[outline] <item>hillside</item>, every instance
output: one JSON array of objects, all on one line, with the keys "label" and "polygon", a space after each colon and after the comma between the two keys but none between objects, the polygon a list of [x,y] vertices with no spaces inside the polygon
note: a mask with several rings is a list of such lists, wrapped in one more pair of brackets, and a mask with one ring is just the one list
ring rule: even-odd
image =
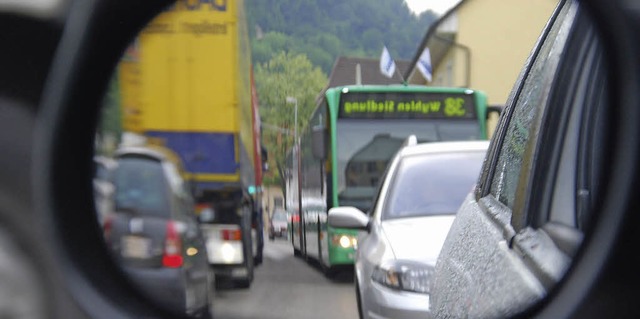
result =
[{"label": "hillside", "polygon": [[246,0],[248,24],[250,32],[254,63],[263,63],[270,60],[272,56],[282,51],[305,54],[313,64],[320,67],[328,75],[336,58],[340,55],[378,58],[384,44],[388,47],[394,59],[409,59],[413,57],[419,43],[431,23],[437,19],[437,15],[429,10],[418,16],[414,15],[402,0]]}]

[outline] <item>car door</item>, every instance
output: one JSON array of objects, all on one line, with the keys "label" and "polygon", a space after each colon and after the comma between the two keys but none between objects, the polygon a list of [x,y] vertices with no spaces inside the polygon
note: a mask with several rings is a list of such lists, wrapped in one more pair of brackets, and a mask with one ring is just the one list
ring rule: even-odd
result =
[{"label": "car door", "polygon": [[584,231],[589,227],[593,210],[601,188],[602,163],[606,148],[607,93],[608,89],[601,40],[585,11],[575,1],[563,1],[558,7],[529,59],[512,92],[492,143],[474,196],[463,204],[451,229],[437,263],[432,293],[433,309],[437,317],[462,317],[479,318],[512,316],[526,310],[551,293],[564,276],[582,242]]}]

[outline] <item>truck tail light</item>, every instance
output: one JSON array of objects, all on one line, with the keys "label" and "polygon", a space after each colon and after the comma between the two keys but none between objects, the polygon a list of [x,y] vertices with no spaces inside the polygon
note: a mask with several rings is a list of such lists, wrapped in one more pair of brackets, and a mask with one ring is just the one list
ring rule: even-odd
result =
[{"label": "truck tail light", "polygon": [[223,240],[228,241],[240,241],[242,238],[242,233],[240,229],[223,229],[221,232],[221,236]]}]

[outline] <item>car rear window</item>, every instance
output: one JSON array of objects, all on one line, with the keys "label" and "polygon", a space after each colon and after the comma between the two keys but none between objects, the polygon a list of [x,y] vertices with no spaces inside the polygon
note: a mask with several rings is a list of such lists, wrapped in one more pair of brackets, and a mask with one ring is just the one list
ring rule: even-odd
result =
[{"label": "car rear window", "polygon": [[170,209],[168,185],[165,177],[163,168],[160,162],[152,159],[137,157],[125,157],[118,159],[118,164],[113,174],[113,182],[116,189],[115,204],[116,211],[122,212],[126,212],[138,215],[150,215],[166,217],[170,217]]},{"label": "car rear window", "polygon": [[477,181],[485,154],[484,150],[474,152],[463,152],[432,154],[422,154],[406,156],[400,162],[389,189],[389,196],[386,202],[382,216],[383,219],[388,219],[449,214],[455,214],[465,198],[470,192]]}]

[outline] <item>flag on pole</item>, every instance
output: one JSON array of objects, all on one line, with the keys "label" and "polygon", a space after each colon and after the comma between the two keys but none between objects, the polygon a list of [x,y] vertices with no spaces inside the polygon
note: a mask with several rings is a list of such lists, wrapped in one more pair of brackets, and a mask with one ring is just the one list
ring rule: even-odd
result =
[{"label": "flag on pole", "polygon": [[425,48],[418,60],[417,65],[418,69],[427,81],[430,82],[432,81],[432,68],[429,47]]},{"label": "flag on pole", "polygon": [[380,60],[380,70],[382,74],[389,78],[392,78],[395,72],[396,68],[395,62],[394,61],[391,57],[389,52],[385,45],[384,46]]}]

